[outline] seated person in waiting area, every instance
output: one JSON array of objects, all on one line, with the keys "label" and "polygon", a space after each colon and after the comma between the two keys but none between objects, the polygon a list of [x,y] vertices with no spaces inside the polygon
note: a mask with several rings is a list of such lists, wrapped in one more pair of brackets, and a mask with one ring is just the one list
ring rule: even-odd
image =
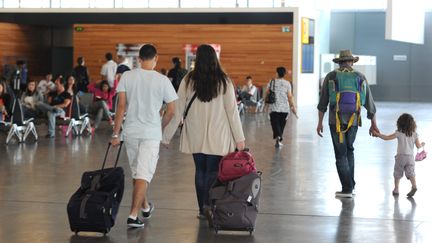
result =
[{"label": "seated person in waiting area", "polygon": [[257,87],[254,85],[253,84],[253,80],[251,76],[247,76],[246,79],[246,84],[242,89],[240,95],[241,100],[245,102],[245,101],[256,102]]},{"label": "seated person in waiting area", "polygon": [[36,105],[40,110],[47,113],[48,121],[48,134],[45,136],[48,138],[55,138],[55,133],[56,117],[61,116],[65,116],[65,111],[68,107],[72,100],[72,96],[65,90],[65,85],[61,82],[56,82],[56,91],[52,92],[48,95],[47,104],[40,102]]},{"label": "seated person in waiting area", "polygon": [[38,110],[36,106],[39,102],[43,102],[44,101],[43,94],[39,92],[36,88],[36,81],[34,80],[29,80],[27,83],[27,87],[24,93],[22,94],[21,99],[24,116],[26,119],[31,118],[36,118],[37,114],[38,114]]},{"label": "seated person in waiting area", "polygon": [[53,75],[50,73],[48,73],[45,77],[45,79],[38,82],[37,89],[39,93],[43,95],[44,98],[46,98],[50,92],[55,91],[56,87],[55,88],[55,84],[52,80]]},{"label": "seated person in waiting area", "polygon": [[112,102],[113,98],[116,94],[116,87],[111,88],[106,80],[101,81],[92,83],[87,86],[88,91],[94,94],[94,100],[89,110],[95,115],[95,121],[94,128],[97,129],[103,117],[107,118],[111,125],[113,125],[113,121],[111,116]]},{"label": "seated person in waiting area", "polygon": [[7,86],[5,82],[4,81],[0,81],[0,121],[4,121],[8,115],[12,113],[12,103],[13,101],[11,95],[7,93]]}]

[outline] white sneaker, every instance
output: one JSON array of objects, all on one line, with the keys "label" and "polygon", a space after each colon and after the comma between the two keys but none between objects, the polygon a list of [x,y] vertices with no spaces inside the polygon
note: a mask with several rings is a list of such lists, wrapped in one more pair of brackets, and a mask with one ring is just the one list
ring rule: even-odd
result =
[{"label": "white sneaker", "polygon": [[339,191],[335,193],[336,198],[337,197],[344,198],[352,198],[353,196],[353,194],[348,192],[345,192]]}]

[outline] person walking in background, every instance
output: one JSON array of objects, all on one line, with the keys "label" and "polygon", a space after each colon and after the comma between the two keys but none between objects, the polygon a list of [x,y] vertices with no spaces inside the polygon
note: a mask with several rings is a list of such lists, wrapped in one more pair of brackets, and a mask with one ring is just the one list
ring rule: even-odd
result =
[{"label": "person walking in background", "polygon": [[291,110],[295,116],[297,112],[295,106],[293,99],[292,90],[290,82],[284,79],[287,70],[283,67],[276,67],[276,78],[271,80],[267,86],[267,96],[270,92],[270,90],[274,92],[276,97],[275,102],[269,105],[270,118],[273,134],[273,139],[275,139],[275,147],[279,148],[282,146],[283,134],[286,123],[287,118],[290,111]]},{"label": "person walking in background", "polygon": [[72,74],[75,78],[77,83],[77,88],[79,92],[84,92],[84,93],[88,92],[87,89],[87,87],[90,81],[89,78],[89,74],[88,69],[85,65],[85,61],[83,57],[78,57],[77,60],[77,65],[74,69],[72,73]]},{"label": "person walking in background", "polygon": [[100,74],[101,74],[101,80],[107,80],[110,86],[110,87],[114,87],[114,82],[116,74],[117,68],[117,63],[113,61],[113,55],[110,53],[106,53],[105,56],[107,62],[102,66]]},{"label": "person walking in background", "polygon": [[127,71],[128,71],[132,70],[129,68],[127,59],[122,55],[118,55],[118,65],[116,70],[116,74],[122,74]]},{"label": "person walking in background", "polygon": [[168,78],[171,80],[172,84],[177,92],[179,88],[181,82],[184,77],[187,73],[187,70],[181,67],[181,59],[178,57],[174,57],[172,60],[172,62],[174,66],[173,68],[169,70],[168,74]]},{"label": "person walking in background", "polygon": [[341,50],[338,58],[333,59],[333,62],[338,63],[340,67],[327,74],[323,83],[319,103],[317,107],[318,111],[318,124],[316,130],[318,135],[322,138],[323,128],[323,119],[328,105],[330,110],[329,115],[329,124],[336,160],[336,166],[340,181],[342,186],[342,190],[335,193],[336,197],[352,197],[355,186],[354,173],[354,143],[358,128],[361,124],[361,115],[360,117],[361,106],[365,107],[367,111],[367,118],[371,120],[371,126],[369,130],[369,134],[379,133],[375,117],[376,109],[372,95],[366,77],[361,73],[352,68],[353,64],[359,60],[359,57],[354,57],[350,50]]},{"label": "person walking in background", "polygon": [[[133,193],[132,204],[129,216],[127,222],[128,227],[144,227],[144,224],[138,216],[139,212],[145,220],[150,218],[154,209],[154,204],[149,202],[146,194],[150,183],[155,172],[159,155],[159,148],[162,137],[162,129],[167,125],[174,115],[175,105],[174,101],[177,99],[177,95],[168,78],[154,70],[158,60],[157,50],[153,45],[147,44],[142,46],[139,52],[139,58],[141,67],[124,73],[117,88],[118,102],[118,106],[116,110],[114,130],[111,141],[112,145],[117,146],[120,142],[120,133],[127,106],[127,114],[123,128],[123,137],[125,142],[126,150],[132,174],[133,182]],[[162,120],[159,114],[163,101],[168,106],[162,118]]]},{"label": "person walking in background", "polygon": [[418,148],[424,147],[425,143],[421,143],[416,132],[416,123],[412,115],[404,113],[398,118],[397,123],[397,131],[390,135],[384,135],[374,130],[374,135],[384,140],[390,140],[397,139],[398,143],[397,148],[397,153],[395,157],[395,162],[393,175],[394,177],[394,188],[392,192],[394,196],[399,196],[399,183],[404,173],[408,180],[410,180],[412,187],[410,191],[407,195],[409,197],[413,197],[417,190],[417,187],[415,173],[415,165],[413,153],[414,145]]},{"label": "person walking in background", "polygon": [[[237,108],[235,92],[233,83],[223,69],[217,57],[214,48],[208,45],[200,45],[197,50],[196,61],[195,68],[185,77],[185,81],[181,83],[178,91],[179,99],[176,103],[176,108],[175,117],[165,129],[162,144],[169,144],[181,121],[183,122],[183,126],[180,139],[180,151],[188,154],[192,154],[195,165],[195,185],[199,211],[198,218],[205,219],[209,212],[209,190],[213,182],[216,180],[220,161],[223,156],[236,149],[243,150],[245,146],[245,139],[239,114]],[[189,107],[188,116],[183,121],[183,115],[188,105]]]},{"label": "person walking in background", "polygon": [[13,71],[11,83],[12,88],[14,93],[16,97],[19,97],[22,91],[26,89],[28,71],[24,60],[17,60],[15,70]]}]

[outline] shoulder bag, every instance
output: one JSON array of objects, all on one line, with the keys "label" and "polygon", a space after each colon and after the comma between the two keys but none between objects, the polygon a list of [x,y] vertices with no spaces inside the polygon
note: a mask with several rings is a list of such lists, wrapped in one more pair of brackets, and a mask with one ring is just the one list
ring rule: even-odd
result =
[{"label": "shoulder bag", "polygon": [[[275,88],[275,81],[273,78],[270,83],[269,92],[267,95],[265,102],[268,104],[274,104],[276,101],[276,94],[274,90]],[[273,83],[273,88],[272,86]]]}]

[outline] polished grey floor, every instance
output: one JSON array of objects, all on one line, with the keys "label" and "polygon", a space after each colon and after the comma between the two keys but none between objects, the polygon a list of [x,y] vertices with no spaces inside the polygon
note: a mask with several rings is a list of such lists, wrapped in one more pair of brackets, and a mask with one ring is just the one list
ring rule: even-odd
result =
[{"label": "polished grey floor", "polygon": [[[222,232],[216,236],[206,225],[195,218],[197,211],[194,189],[194,166],[190,155],[181,154],[177,151],[178,139],[174,139],[171,150],[161,148],[159,164],[149,195],[157,207],[153,216],[147,223],[144,229],[128,230],[125,224],[131,200],[131,185],[127,183],[121,209],[115,226],[106,237],[96,234],[83,234],[76,237],[69,229],[66,212],[67,201],[78,186],[82,172],[98,168],[110,134],[109,129],[99,131],[92,137],[66,138],[58,135],[55,140],[42,138],[36,143],[0,145],[0,242],[174,242],[178,243],[215,242],[432,242],[432,201],[429,176],[432,170],[431,159],[416,163],[416,168],[419,190],[413,199],[409,200],[404,196],[410,189],[409,180],[401,180],[401,195],[397,199],[391,195],[393,184],[392,172],[396,141],[385,142],[368,136],[369,121],[364,120],[365,126],[359,129],[356,144],[356,196],[352,199],[335,199],[334,193],[340,186],[335,167],[330,135],[326,126],[323,139],[315,134],[316,120],[316,111],[314,107],[300,107],[298,120],[290,116],[287,124],[283,148],[275,150],[271,135],[270,123],[266,114],[246,114],[243,118],[247,144],[256,158],[257,166],[263,173],[263,187],[260,212],[254,235],[235,232]],[[432,144],[432,123],[431,104],[378,103],[378,125],[383,133],[394,132],[397,117],[403,112],[410,112],[416,117],[419,135],[428,145]],[[120,164],[126,168],[128,182],[130,178],[126,157],[123,151]],[[41,124],[38,128],[40,135],[46,134],[46,126]],[[2,133],[0,140],[4,141],[5,137]]]}]

